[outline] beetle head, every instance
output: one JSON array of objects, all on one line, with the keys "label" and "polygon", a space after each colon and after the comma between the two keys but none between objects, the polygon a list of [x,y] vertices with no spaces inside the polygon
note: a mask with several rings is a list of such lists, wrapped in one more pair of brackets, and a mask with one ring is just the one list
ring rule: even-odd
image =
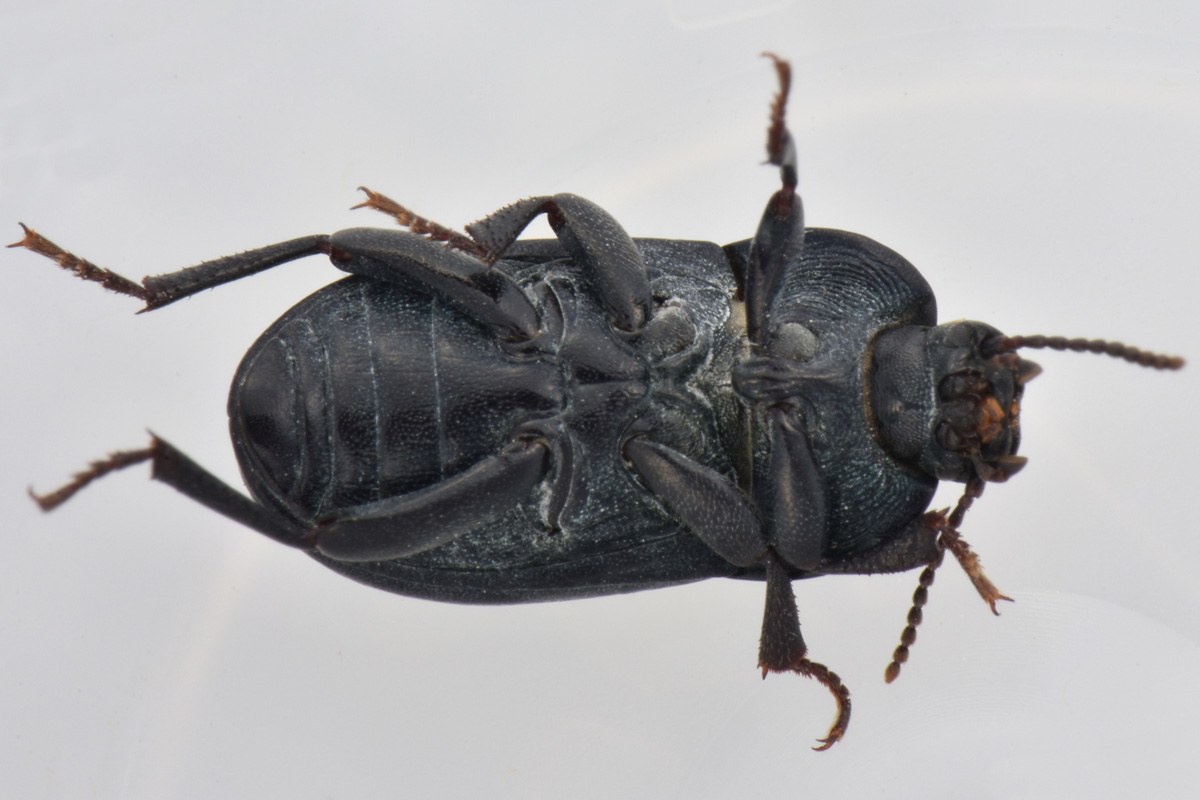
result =
[{"label": "beetle head", "polygon": [[982,492],[986,481],[1004,481],[1022,467],[1026,460],[1018,455],[1020,402],[1024,384],[1041,372],[1037,365],[1015,355],[1019,348],[1040,348],[1100,353],[1159,370],[1179,370],[1185,359],[1104,340],[1042,336],[1006,336],[979,322],[953,322],[933,328],[910,325],[890,329],[879,334],[871,349],[869,389],[877,436],[893,456],[938,478],[965,481],[965,490],[952,511],[929,511],[922,519],[937,535],[938,556],[923,570],[907,624],[884,676],[889,684],[898,676],[915,638],[927,589],[945,550],[949,549],[964,568],[976,588],[996,613],[996,600],[1007,599],[983,573],[978,559],[957,533],[966,512]]},{"label": "beetle head", "polygon": [[956,321],[931,328],[913,325],[894,327],[879,334],[872,348],[869,395],[878,437],[886,449],[899,460],[941,480],[972,481],[1005,481],[1025,465],[1025,458],[1016,455],[1019,443],[1019,413],[1024,384],[1041,372],[1040,366],[1015,354],[1018,348],[1040,348],[1101,353],[1154,369],[1179,369],[1185,364],[1182,358],[1142,350],[1116,342],[1041,336],[1005,336],[987,324],[970,321]]},{"label": "beetle head", "polygon": [[986,344],[1002,334],[984,323],[960,321],[934,327],[904,326],[886,331],[876,339],[871,376],[871,397],[880,440],[895,457],[940,480],[967,481],[977,479],[1001,482],[1017,472],[1026,460],[1016,455],[1019,443],[1019,413],[1024,384],[1041,371],[1039,367],[1009,351],[992,351]]},{"label": "beetle head", "polygon": [[960,321],[941,325],[929,331],[928,346],[936,397],[932,436],[920,459],[922,466],[942,480],[968,481],[974,478],[999,482],[1006,480],[1022,468],[1027,459],[1016,455],[1020,439],[1019,416],[1024,384],[1041,372],[1040,366],[1009,351],[988,354],[987,342],[1001,334],[984,323]]}]

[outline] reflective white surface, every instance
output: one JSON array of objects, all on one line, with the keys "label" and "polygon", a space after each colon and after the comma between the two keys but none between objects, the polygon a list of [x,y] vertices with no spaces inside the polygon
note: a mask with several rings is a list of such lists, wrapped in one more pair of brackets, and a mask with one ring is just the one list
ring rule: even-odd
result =
[{"label": "reflective white surface", "polygon": [[[827,691],[798,677],[758,678],[755,663],[762,585],[719,581],[640,595],[516,608],[454,608],[364,589],[147,481],[144,467],[111,477],[45,517],[22,494],[29,482],[46,489],[106,451],[141,446],[150,427],[232,484],[241,486],[225,431],[224,398],[236,362],[257,334],[298,299],[340,275],[320,258],[290,265],[149,314],[22,251],[4,251],[0,317],[0,537],[0,788],[11,797],[759,797],[1195,797],[1200,691],[1200,549],[1194,504],[1199,366],[1164,375],[1085,355],[1035,354],[1047,371],[1028,388],[1023,419],[1026,470],[1009,485],[989,487],[963,527],[994,581],[1016,600],[995,620],[953,563],[939,574],[912,659],[895,685],[882,684],[917,575],[837,578],[795,584],[811,656],[838,671],[854,693],[848,738],[824,755],[808,750],[834,714]],[[777,176],[760,165],[773,73],[762,49],[791,58],[796,76],[790,109],[809,224],[858,230],[914,261],[936,290],[942,319],[979,318],[1009,332],[1103,336],[1200,359],[1195,319],[1200,188],[1200,6],[1115,2],[976,7],[957,4],[693,3],[205,4],[171,10],[156,4],[9,3],[0,13],[0,226],[23,221],[83,256],[136,278],[303,234],[389,221],[349,207],[364,183],[445,224],[460,225],[525,195],[572,190],[602,204],[635,235],[732,241],[751,235]]]}]

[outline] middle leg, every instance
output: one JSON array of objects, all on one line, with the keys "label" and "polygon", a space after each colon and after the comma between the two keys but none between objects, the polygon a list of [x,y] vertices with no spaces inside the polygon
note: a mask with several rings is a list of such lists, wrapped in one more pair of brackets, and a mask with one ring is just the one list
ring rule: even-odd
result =
[{"label": "middle leg", "polygon": [[[731,563],[746,566],[765,561],[767,577],[766,597],[758,663],[765,677],[768,672],[793,672],[817,680],[828,688],[837,701],[838,715],[818,750],[827,749],[843,737],[850,718],[849,692],[836,674],[823,665],[806,658],[807,649],[801,634],[798,612],[787,569],[777,552],[768,547],[762,524],[739,489],[726,477],[643,435],[637,435],[624,442],[623,453],[633,469],[674,516],[716,552]],[[801,499],[804,492],[799,492],[784,502]],[[795,543],[802,552],[809,546],[804,541]]]},{"label": "middle leg", "polygon": [[435,242],[445,242],[449,249],[469,254],[489,265],[501,258],[535,217],[545,212],[557,237],[576,262],[587,270],[595,281],[598,292],[616,327],[626,331],[639,331],[651,317],[651,296],[646,265],[636,245],[619,223],[599,206],[581,197],[565,194],[527,198],[505,207],[485,218],[466,226],[470,239],[419,216],[387,197],[363,187],[369,199],[360,205],[377,209],[392,216],[401,224]]}]

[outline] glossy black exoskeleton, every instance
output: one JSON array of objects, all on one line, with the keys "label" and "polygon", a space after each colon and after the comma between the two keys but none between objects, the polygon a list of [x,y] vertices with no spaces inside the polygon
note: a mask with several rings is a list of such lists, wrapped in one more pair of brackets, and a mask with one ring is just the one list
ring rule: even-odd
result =
[{"label": "glossy black exoskeleton", "polygon": [[[925,568],[887,680],[896,677],[911,645],[933,571],[950,548],[989,604],[1001,598],[956,530],[986,481],[1002,481],[1020,469],[1018,415],[1023,386],[1039,369],[1013,352],[1023,346],[1102,351],[1150,366],[1178,368],[1182,361],[1107,342],[1007,336],[976,321],[937,325],[934,293],[913,266],[888,248],[857,234],[804,227],[791,138],[783,122],[790,70],[775,58],[781,89],[772,107],[767,154],[783,175],[753,239],[729,245],[632,238],[601,208],[572,194],[524,199],[457,233],[430,222],[372,191],[364,205],[390,213],[409,230],[355,229],[294,239],[136,283],[71,255],[29,229],[19,244],[153,308],[300,257],[322,253],[352,276],[321,290],[288,311],[249,349],[234,378],[228,406],[234,449],[253,500],[225,485],[161,439],[95,463],[56,492],[35,497],[50,509],[107,472],[149,459],[154,476],[193,499],[360,582],[400,594],[460,603],[520,603],[629,592],[721,576],[766,580],[767,596],[759,658],[763,671],[793,671],[816,678],[834,693],[840,709],[823,747],[840,739],[850,718],[849,694],[835,673],[807,658],[790,580],[836,573],[866,574]],[[967,489],[953,512],[926,512],[940,480],[964,481]],[[528,222],[547,213],[557,240],[518,241]]]}]

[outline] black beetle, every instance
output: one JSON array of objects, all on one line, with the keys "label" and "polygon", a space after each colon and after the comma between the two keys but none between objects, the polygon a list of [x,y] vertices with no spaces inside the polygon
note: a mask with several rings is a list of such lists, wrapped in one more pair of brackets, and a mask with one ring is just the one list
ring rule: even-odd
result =
[{"label": "black beetle", "polygon": [[[460,603],[522,603],[628,592],[723,576],[767,581],[759,666],[815,677],[836,696],[839,712],[820,750],[841,739],[850,718],[849,692],[831,670],[807,658],[790,581],[830,574],[867,574],[924,568],[901,641],[884,676],[893,681],[906,659],[934,571],[949,548],[993,609],[1000,595],[957,530],[987,481],[1003,481],[1020,469],[1018,411],[1024,385],[1040,368],[1014,354],[1021,346],[1105,352],[1146,366],[1177,369],[1184,361],[1098,340],[1006,336],[978,321],[937,325],[934,293],[914,267],[896,253],[856,233],[804,227],[793,144],[783,117],[791,77],[787,63],[773,56],[780,84],[770,115],[767,154],[783,175],[753,239],[727,245],[632,238],[601,208],[572,194],[523,199],[458,233],[428,221],[374,191],[362,205],[392,214],[407,230],[354,229],[267,246],[136,283],[74,256],[28,228],[18,243],[105,287],[144,300],[147,310],[297,258],[322,253],[352,276],[322,289],[287,312],[252,345],[235,375],[228,406],[232,442],[252,500],[219,481],[163,440],[93,463],[62,489],[34,497],[47,511],[107,472],[150,460],[154,476],[193,499],[360,582],[397,593]],[[926,511],[941,479],[967,484],[953,511]],[[558,239],[518,241],[529,221],[546,213]]]}]

